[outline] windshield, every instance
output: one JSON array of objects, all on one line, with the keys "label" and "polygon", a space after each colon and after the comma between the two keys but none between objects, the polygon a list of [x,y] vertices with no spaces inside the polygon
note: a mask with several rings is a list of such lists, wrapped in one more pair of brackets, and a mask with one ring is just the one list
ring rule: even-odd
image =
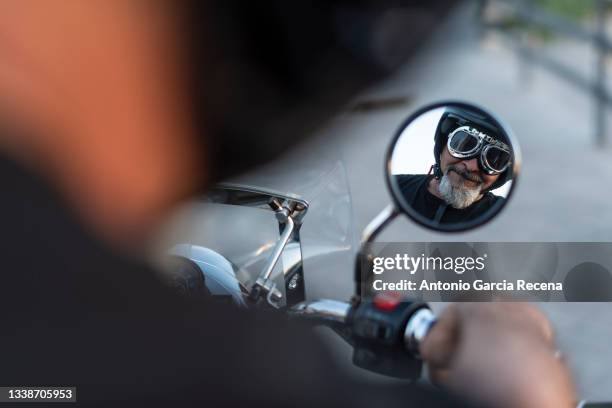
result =
[{"label": "windshield", "polygon": [[[352,285],[345,282],[352,282],[353,260],[355,236],[353,228],[351,203],[345,168],[338,149],[328,144],[325,149],[305,148],[295,152],[292,157],[230,182],[249,187],[276,191],[308,202],[308,208],[300,232],[306,293],[307,298],[349,296],[352,292]],[[162,240],[162,246],[168,249],[179,243],[187,243],[212,249],[223,255],[233,264],[238,278],[243,285],[250,288],[263,268],[268,257],[279,237],[279,225],[273,212],[251,207],[220,204],[194,200],[178,212],[167,228]],[[278,288],[284,288],[282,274],[283,262],[294,262],[285,256],[280,259],[273,272]],[[347,290],[339,295],[338,288],[342,286]]]}]

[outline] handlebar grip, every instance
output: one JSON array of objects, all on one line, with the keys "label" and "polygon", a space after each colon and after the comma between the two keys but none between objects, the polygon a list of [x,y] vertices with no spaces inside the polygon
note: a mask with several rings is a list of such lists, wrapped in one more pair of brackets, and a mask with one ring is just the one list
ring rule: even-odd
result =
[{"label": "handlebar grip", "polygon": [[413,313],[407,322],[404,334],[404,342],[406,347],[414,356],[419,357],[420,355],[420,346],[422,342],[436,322],[437,320],[430,308],[426,307],[422,307]]}]

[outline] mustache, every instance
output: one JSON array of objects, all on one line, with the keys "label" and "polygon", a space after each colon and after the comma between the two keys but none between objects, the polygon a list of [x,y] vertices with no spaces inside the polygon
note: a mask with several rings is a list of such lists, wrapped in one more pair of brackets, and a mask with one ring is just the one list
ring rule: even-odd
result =
[{"label": "mustache", "polygon": [[465,179],[479,184],[483,184],[484,182],[483,177],[478,174],[477,173],[468,171],[461,167],[454,165],[450,165],[448,169],[447,170],[447,174],[453,171],[458,174]]}]

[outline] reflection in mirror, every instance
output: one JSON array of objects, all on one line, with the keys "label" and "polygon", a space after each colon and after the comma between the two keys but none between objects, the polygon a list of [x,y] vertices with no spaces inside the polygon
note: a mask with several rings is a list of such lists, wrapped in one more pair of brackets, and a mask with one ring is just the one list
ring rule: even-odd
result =
[{"label": "reflection in mirror", "polygon": [[418,112],[406,121],[395,137],[388,155],[387,175],[392,194],[399,208],[422,225],[441,231],[459,231],[472,228],[490,220],[501,210],[515,185],[520,163],[520,156],[518,147],[509,130],[503,126],[489,113],[472,105],[462,103],[435,104]]}]

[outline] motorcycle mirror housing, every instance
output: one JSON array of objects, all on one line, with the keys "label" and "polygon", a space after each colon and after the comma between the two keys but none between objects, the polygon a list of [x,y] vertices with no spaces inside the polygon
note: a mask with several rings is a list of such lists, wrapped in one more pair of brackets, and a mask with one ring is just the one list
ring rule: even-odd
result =
[{"label": "motorcycle mirror housing", "polygon": [[396,216],[403,213],[418,224],[433,230],[443,232],[458,232],[471,230],[488,222],[498,215],[508,202],[516,187],[521,166],[521,155],[520,148],[510,128],[496,116],[483,108],[470,103],[458,101],[447,101],[430,104],[419,109],[404,120],[394,135],[387,151],[385,163],[385,177],[393,202],[382,210],[364,229],[355,265],[356,301],[362,297],[364,283],[369,278],[362,275],[362,267],[370,262],[369,246]]},{"label": "motorcycle mirror housing", "polygon": [[491,221],[504,208],[516,186],[521,164],[520,148],[511,130],[494,115],[481,107],[465,102],[439,102],[421,108],[407,118],[400,126],[394,136],[388,149],[385,162],[386,181],[396,209],[421,225],[437,231],[454,232],[470,230]]}]

